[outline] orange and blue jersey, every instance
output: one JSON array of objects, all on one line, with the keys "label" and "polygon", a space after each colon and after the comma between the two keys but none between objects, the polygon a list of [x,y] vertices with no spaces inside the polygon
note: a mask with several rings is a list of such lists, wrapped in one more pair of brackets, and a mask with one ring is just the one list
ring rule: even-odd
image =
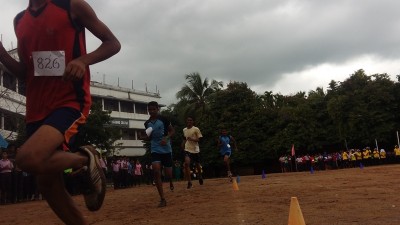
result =
[{"label": "orange and blue jersey", "polygon": [[[60,64],[66,66],[69,62],[87,53],[86,52],[84,28],[71,19],[70,10],[70,0],[47,0],[47,4],[37,11],[33,11],[28,8],[20,13],[15,18],[15,30],[18,42],[18,49],[22,62],[27,65],[26,70],[26,123],[39,121],[45,118],[56,109],[67,107],[73,108],[81,112],[86,118],[89,113],[91,103],[90,88],[90,77],[89,68],[87,67],[83,78],[77,81],[64,81],[61,74],[54,74],[55,68],[60,68]],[[43,67],[51,71],[46,74],[38,73],[38,68],[43,69]],[[57,52],[57,57],[47,56],[54,52]],[[36,54],[43,54],[38,59]]]}]

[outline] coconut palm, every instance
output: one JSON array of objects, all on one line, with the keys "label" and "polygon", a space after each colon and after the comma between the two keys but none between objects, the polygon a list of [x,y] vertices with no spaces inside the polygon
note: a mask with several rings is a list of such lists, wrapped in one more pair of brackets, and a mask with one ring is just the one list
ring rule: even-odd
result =
[{"label": "coconut palm", "polygon": [[181,90],[177,92],[176,96],[180,101],[181,104],[178,103],[178,105],[185,105],[184,116],[185,118],[189,114],[194,114],[199,115],[200,119],[202,118],[205,113],[207,109],[207,105],[210,95],[216,91],[223,87],[223,82],[220,81],[212,80],[210,84],[208,78],[202,79],[200,74],[196,72],[188,74],[184,76],[187,82],[181,89]]}]

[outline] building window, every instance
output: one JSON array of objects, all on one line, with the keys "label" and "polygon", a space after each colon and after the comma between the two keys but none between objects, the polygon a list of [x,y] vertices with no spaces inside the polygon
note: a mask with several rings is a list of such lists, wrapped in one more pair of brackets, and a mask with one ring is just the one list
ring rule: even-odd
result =
[{"label": "building window", "polygon": [[3,113],[4,123],[4,130],[6,130],[16,132],[18,129],[18,124],[19,124],[21,120],[20,119],[21,116],[17,114],[14,114],[5,112]]},{"label": "building window", "polygon": [[125,128],[121,129],[122,133],[121,131],[122,135],[122,140],[133,140],[137,139],[135,137],[135,131],[134,129],[130,129]]},{"label": "building window", "polygon": [[148,104],[140,103],[135,103],[135,107],[136,111],[134,111],[138,114],[148,114],[147,105]]},{"label": "building window", "polygon": [[0,113],[0,129],[4,129],[4,117],[3,113]]},{"label": "building window", "polygon": [[98,104],[102,105],[102,99],[100,97],[96,97],[92,96],[92,103],[94,104]]},{"label": "building window", "polygon": [[119,111],[119,108],[118,104],[119,105],[117,100],[109,99],[104,99],[104,110],[109,111]]},{"label": "building window", "polygon": [[16,80],[15,76],[14,76],[10,74],[5,71],[4,70],[3,77],[3,85],[4,87],[9,89],[15,92],[16,92]]},{"label": "building window", "polygon": [[121,112],[123,112],[134,113],[134,109],[133,102],[124,101],[120,101]]},{"label": "building window", "polygon": [[140,130],[136,130],[137,134],[138,139],[140,137],[146,137],[147,135],[144,129]]},{"label": "building window", "polygon": [[21,95],[26,96],[26,84],[25,79],[18,79],[18,93]]}]

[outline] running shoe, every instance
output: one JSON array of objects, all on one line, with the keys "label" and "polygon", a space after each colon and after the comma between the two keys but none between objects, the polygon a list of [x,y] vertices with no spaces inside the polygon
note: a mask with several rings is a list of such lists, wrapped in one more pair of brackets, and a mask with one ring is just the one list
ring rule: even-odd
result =
[{"label": "running shoe", "polygon": [[174,186],[172,181],[170,181],[170,190],[173,191],[174,190]]},{"label": "running shoe", "polygon": [[199,184],[202,185],[203,185],[204,182],[202,177],[200,177],[199,180]]},{"label": "running shoe", "polygon": [[161,199],[159,204],[158,207],[166,207],[167,203],[165,199],[163,199],[165,198]]},{"label": "running shoe", "polygon": [[100,209],[104,200],[106,189],[106,179],[103,171],[100,165],[97,151],[95,150],[93,146],[88,145],[80,147],[80,151],[88,156],[88,165],[83,167],[77,171],[79,172],[82,184],[82,192],[84,196],[85,203],[87,207],[90,211],[96,211]]},{"label": "running shoe", "polygon": [[191,182],[188,182],[187,187],[187,189],[191,189],[192,187],[193,186]]}]

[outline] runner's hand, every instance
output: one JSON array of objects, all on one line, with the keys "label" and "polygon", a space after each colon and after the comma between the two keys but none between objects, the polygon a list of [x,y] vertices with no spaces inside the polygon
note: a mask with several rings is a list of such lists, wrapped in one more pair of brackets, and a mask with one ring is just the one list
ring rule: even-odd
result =
[{"label": "runner's hand", "polygon": [[81,61],[77,59],[70,61],[66,67],[63,77],[63,80],[68,81],[76,81],[82,79],[85,74],[86,70],[86,65]]}]

